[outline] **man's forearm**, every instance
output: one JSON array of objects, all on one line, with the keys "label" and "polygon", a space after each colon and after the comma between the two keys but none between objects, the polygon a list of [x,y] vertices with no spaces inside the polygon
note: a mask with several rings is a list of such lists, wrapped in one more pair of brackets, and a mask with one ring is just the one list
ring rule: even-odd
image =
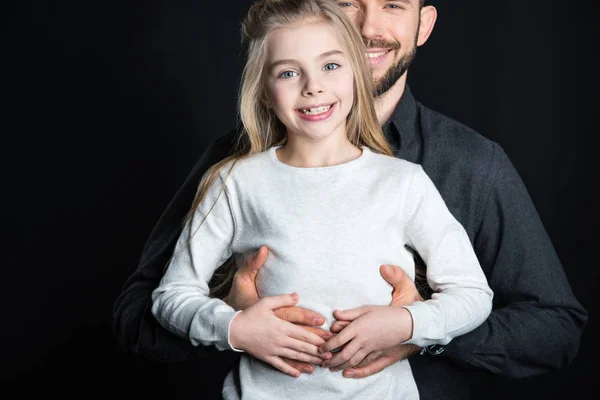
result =
[{"label": "man's forearm", "polygon": [[528,377],[565,367],[572,361],[578,352],[580,338],[587,321],[587,312],[575,298],[558,257],[522,181],[504,153],[499,151],[496,161],[490,170],[494,172],[487,180],[491,188],[481,209],[482,218],[475,241],[475,249],[494,294],[494,305],[492,313],[481,326],[463,336],[455,338],[440,357],[451,357],[455,362],[510,377]]},{"label": "man's forearm", "polygon": [[585,318],[579,309],[548,309],[524,304],[494,311],[483,325],[471,332],[455,339],[446,348],[440,357],[448,357],[461,365],[485,370],[503,376],[518,378],[525,378],[560,369],[571,363],[578,351],[580,335]]},{"label": "man's forearm", "polygon": [[152,299],[152,292],[158,287],[179,235],[184,217],[191,207],[200,179],[208,168],[227,156],[230,152],[235,132],[232,131],[212,144],[198,161],[152,231],[143,251],[138,268],[127,280],[121,293],[114,303],[113,312],[113,329],[118,341],[125,351],[133,353],[145,359],[164,361],[182,361],[200,357],[212,348],[195,347],[188,341],[181,338],[163,328],[151,313]]},{"label": "man's forearm", "polygon": [[144,359],[152,361],[170,362],[185,361],[200,357],[212,349],[200,346],[194,347],[189,341],[172,334],[162,327],[151,313],[151,294],[154,286],[148,285],[144,289],[139,281],[125,290],[117,301],[114,310],[114,331],[120,344],[125,351],[130,352]]}]

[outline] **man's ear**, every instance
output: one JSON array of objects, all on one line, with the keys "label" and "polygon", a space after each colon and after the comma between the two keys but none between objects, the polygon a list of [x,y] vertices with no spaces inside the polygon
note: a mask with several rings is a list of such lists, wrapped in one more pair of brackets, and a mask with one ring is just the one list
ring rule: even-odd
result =
[{"label": "man's ear", "polygon": [[437,19],[437,9],[433,6],[430,5],[422,7],[420,14],[420,23],[417,41],[417,46],[423,45],[428,39],[434,27],[435,23]]}]

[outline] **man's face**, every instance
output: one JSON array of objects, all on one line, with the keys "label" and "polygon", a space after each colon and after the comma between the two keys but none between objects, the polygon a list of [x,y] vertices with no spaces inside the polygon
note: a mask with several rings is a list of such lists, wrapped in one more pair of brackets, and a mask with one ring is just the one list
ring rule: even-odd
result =
[{"label": "man's face", "polygon": [[375,85],[375,95],[378,96],[388,91],[399,78],[403,75],[415,56],[416,52],[420,18],[420,11],[419,0],[398,0],[394,1],[376,0],[352,0],[348,1],[337,1],[347,15],[359,29],[368,49],[367,55]]}]

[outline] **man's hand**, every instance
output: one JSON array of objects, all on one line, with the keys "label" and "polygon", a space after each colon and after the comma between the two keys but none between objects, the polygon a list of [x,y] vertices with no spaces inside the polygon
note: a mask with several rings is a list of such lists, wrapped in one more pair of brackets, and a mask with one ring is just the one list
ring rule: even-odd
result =
[{"label": "man's hand", "polygon": [[298,294],[285,295],[265,297],[236,315],[230,323],[230,342],[232,347],[242,350],[270,364],[283,372],[295,377],[300,376],[300,370],[290,366],[281,358],[285,357],[307,363],[319,364],[322,360],[331,357],[330,353],[318,351],[318,347],[326,342],[317,335],[288,322],[281,320],[274,315],[273,310],[277,308],[295,305],[298,300]]},{"label": "man's hand", "polygon": [[[399,344],[382,351],[370,352],[356,367],[344,369],[343,376],[350,378],[360,378],[370,376],[381,371],[391,365],[399,361],[415,354],[421,350],[417,345],[408,345]],[[385,280],[393,286],[392,299],[390,306],[395,307],[399,307],[412,304],[416,301],[423,301],[414,283],[400,267],[384,265],[380,267],[380,273]],[[332,324],[331,331],[335,333],[339,333],[352,322],[349,318],[343,319],[345,314],[337,314],[339,319]]]},{"label": "man's hand", "polygon": [[347,378],[361,378],[373,375],[381,371],[391,365],[399,361],[407,358],[419,352],[421,348],[412,344],[400,344],[380,352],[373,352],[367,356],[364,360],[355,367],[347,369],[343,371],[343,376]]},{"label": "man's hand", "polygon": [[[235,273],[232,284],[231,290],[224,300],[226,303],[236,310],[242,310],[246,309],[259,301],[258,291],[256,285],[256,278],[259,271],[268,257],[269,251],[268,246],[261,246],[259,250],[254,254],[247,257],[244,265]],[[276,308],[273,313],[281,319],[295,324],[321,337],[322,339],[327,340],[333,336],[332,332],[317,327],[324,324],[325,320],[323,316],[315,312],[294,306]],[[281,356],[281,359],[300,372],[309,373],[313,372],[314,368],[311,364],[285,358]]]},{"label": "man's hand", "polygon": [[266,246],[261,246],[257,252],[247,257],[244,265],[235,273],[230,291],[224,300],[229,305],[237,311],[246,309],[256,303],[259,299],[258,293],[255,282],[257,274],[267,258],[269,251]]},{"label": "man's hand", "polygon": [[342,349],[331,358],[325,361],[320,365],[336,370],[344,370],[356,366],[372,353],[380,353],[400,343],[407,341],[412,337],[413,325],[412,316],[407,309],[400,307],[378,306],[367,306],[345,311],[334,310],[334,316],[338,319],[351,320],[350,324],[338,334],[323,344],[319,349],[321,353],[326,354],[337,349]]},{"label": "man's hand", "polygon": [[403,269],[397,266],[385,265],[380,267],[380,273],[385,280],[393,286],[392,299],[390,306],[403,306],[410,305],[417,301],[423,301],[423,300],[416,287],[413,280],[405,273]]}]

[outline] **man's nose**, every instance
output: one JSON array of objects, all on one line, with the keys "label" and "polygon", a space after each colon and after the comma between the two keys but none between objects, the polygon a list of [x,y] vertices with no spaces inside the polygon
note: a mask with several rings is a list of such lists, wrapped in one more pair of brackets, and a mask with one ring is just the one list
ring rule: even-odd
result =
[{"label": "man's nose", "polygon": [[359,16],[357,20],[361,34],[364,39],[369,39],[380,38],[383,36],[381,26],[381,22],[379,16],[374,10],[366,9],[361,11]]}]

